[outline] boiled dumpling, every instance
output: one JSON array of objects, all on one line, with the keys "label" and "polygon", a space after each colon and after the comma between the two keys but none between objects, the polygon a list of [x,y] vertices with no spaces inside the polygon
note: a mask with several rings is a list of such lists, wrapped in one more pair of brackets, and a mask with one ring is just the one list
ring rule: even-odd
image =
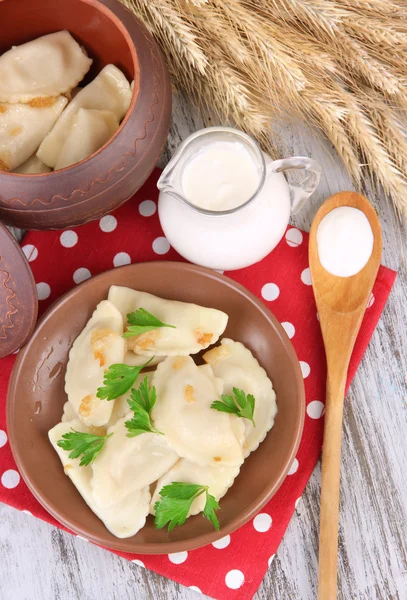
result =
[{"label": "boiled dumpling", "polygon": [[130,89],[130,85],[123,73],[116,67],[110,64],[104,67],[95,79],[77,93],[53,128],[41,144],[37,153],[38,158],[49,167],[55,168],[61,151],[72,124],[73,117],[77,114],[80,108],[112,111],[119,121],[124,117],[130,104],[132,94]]},{"label": "boiled dumpling", "polygon": [[164,435],[152,433],[146,433],[133,437],[127,437],[128,430],[125,425],[126,421],[131,419],[134,413],[128,412],[126,416],[118,420],[115,425],[108,429],[108,433],[114,433],[111,437],[107,439],[102,451],[93,463],[93,477],[91,483],[94,499],[102,506],[110,506],[119,502],[130,493],[150,485],[170,469],[179,458],[175,451],[171,449]]},{"label": "boiled dumpling", "polygon": [[55,166],[55,170],[61,169],[72,165],[90,156],[100,148],[112,137],[119,127],[119,123],[115,114],[111,111],[80,108],[75,116],[73,117],[71,126],[66,139],[62,147]]},{"label": "boiled dumpling", "polygon": [[70,351],[65,382],[65,390],[71,403],[80,419],[87,425],[98,426],[108,424],[114,405],[113,401],[99,399],[96,395],[98,387],[103,386],[104,373],[111,364],[123,363],[124,353],[123,322],[120,312],[109,302],[105,300],[100,302],[86,326],[76,339]]},{"label": "boiled dumpling", "polygon": [[[156,502],[160,500],[160,490],[165,486],[175,482],[191,483],[210,487],[208,491],[217,501],[225,495],[227,491],[233,484],[234,480],[239,473],[241,467],[231,467],[201,466],[184,459],[180,459],[172,468],[159,479],[152,497],[150,508],[150,513],[155,514],[154,506]],[[205,503],[206,495],[202,493],[192,504],[188,516],[195,515],[203,511]]]},{"label": "boiled dumpling", "polygon": [[169,357],[159,365],[153,377],[152,384],[156,387],[157,401],[152,411],[152,418],[156,428],[164,433],[170,445],[180,456],[203,466],[211,465],[231,467],[239,467],[243,461],[243,451],[240,441],[241,435],[236,433],[239,428],[244,429],[243,423],[236,425],[229,414],[212,409],[211,404],[220,397],[221,386],[210,370],[197,367],[191,357]]},{"label": "boiled dumpling", "polygon": [[93,434],[93,430],[88,428],[77,419],[67,422],[60,423],[49,431],[49,438],[63,465],[65,474],[68,476],[92,511],[102,520],[108,530],[117,537],[126,538],[134,535],[144,526],[149,510],[151,496],[148,487],[134,491],[121,499],[121,501],[108,507],[102,507],[95,500],[92,494],[91,482],[92,476],[92,466],[80,466],[80,459],[69,459],[70,451],[63,450],[57,444],[64,434],[72,430]]},{"label": "boiled dumpling", "polygon": [[18,103],[14,104],[0,104],[0,170],[10,171],[15,169],[30,158],[35,152],[62,112],[68,101],[65,97],[61,96],[57,98],[49,98],[47,104],[41,107]]},{"label": "boiled dumpling", "polygon": [[78,418],[75,410],[72,404],[68,401],[64,403],[63,409],[63,413],[61,419],[62,423],[63,422],[71,421]]},{"label": "boiled dumpling", "polygon": [[92,61],[85,53],[81,47],[67,31],[59,31],[59,32],[46,35],[11,49],[0,57],[0,101],[13,103],[22,102],[27,102],[39,97],[55,97],[67,92],[76,86],[83,78],[90,68]]},{"label": "boiled dumpling", "polygon": [[109,292],[108,299],[119,309],[125,322],[128,313],[135,311],[139,308],[143,308],[165,323],[175,326],[176,328],[162,327],[137,336],[126,338],[127,349],[132,349],[137,354],[145,356],[166,355],[187,355],[196,353],[217,341],[225,329],[228,321],[228,315],[218,310],[199,306],[195,304],[163,299],[150,294],[119,286],[111,286]]},{"label": "boiled dumpling", "polygon": [[241,389],[247,394],[252,394],[256,399],[254,415],[255,428],[249,419],[233,417],[244,423],[245,429],[244,456],[247,457],[264,439],[268,431],[272,428],[277,410],[276,397],[272,384],[265,371],[247,348],[242,343],[223,338],[219,346],[205,353],[203,358],[211,366],[215,376],[221,378],[224,382],[224,394],[233,394],[233,387]]},{"label": "boiled dumpling", "polygon": [[[146,363],[150,359],[144,356],[135,354],[132,350],[127,350],[125,356],[124,363],[130,366],[140,366]],[[165,360],[166,356],[154,356],[149,363],[147,368],[155,366],[164,360]]]},{"label": "boiled dumpling", "polygon": [[12,172],[22,174],[35,174],[46,173],[51,171],[51,169],[45,165],[37,158],[35,154],[27,160]]}]

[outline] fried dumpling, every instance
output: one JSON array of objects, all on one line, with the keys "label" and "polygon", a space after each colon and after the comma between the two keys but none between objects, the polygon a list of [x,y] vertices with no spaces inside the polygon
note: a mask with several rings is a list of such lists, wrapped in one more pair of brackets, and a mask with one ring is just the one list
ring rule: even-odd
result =
[{"label": "fried dumpling", "polygon": [[164,435],[153,433],[146,433],[133,437],[127,437],[128,431],[124,423],[133,417],[133,412],[128,412],[126,416],[118,420],[115,425],[108,429],[108,433],[114,434],[107,439],[105,445],[93,464],[93,477],[91,482],[93,497],[100,506],[110,506],[119,502],[129,494],[150,485],[170,469],[179,458],[175,451],[171,449]]},{"label": "fried dumpling", "polygon": [[65,474],[69,477],[89,507],[105,525],[112,534],[120,538],[126,538],[134,535],[144,526],[149,510],[151,496],[148,487],[134,491],[122,498],[119,502],[108,507],[99,505],[95,500],[92,494],[91,482],[92,476],[92,466],[80,466],[80,459],[69,459],[70,452],[62,449],[57,444],[64,434],[73,430],[86,433],[94,433],[92,428],[90,429],[77,419],[67,422],[61,422],[49,431],[49,438],[63,465]]},{"label": "fried dumpling", "polygon": [[104,373],[112,364],[123,363],[124,353],[123,322],[120,312],[109,302],[105,300],[99,303],[87,325],[76,339],[70,351],[65,380],[65,390],[71,403],[80,419],[87,425],[101,426],[108,424],[114,405],[113,401],[99,399],[96,395],[98,387],[103,386]]},{"label": "fried dumpling", "polygon": [[0,101],[13,103],[22,102],[29,102],[35,98],[54,97],[70,91],[81,81],[90,68],[92,61],[67,30],[65,30],[43,36],[18,46],[12,48],[0,57]]},{"label": "fried dumpling", "polygon": [[68,101],[65,97],[61,96],[57,98],[48,98],[48,103],[41,107],[21,103],[9,104],[0,104],[0,170],[11,171],[20,166],[33,155],[62,112]]},{"label": "fried dumpling", "polygon": [[[217,501],[225,495],[228,490],[233,484],[235,479],[239,473],[241,467],[233,467],[201,466],[184,459],[179,459],[172,468],[159,479],[152,497],[150,508],[150,513],[155,514],[154,506],[156,502],[160,500],[160,490],[165,486],[175,482],[191,483],[210,487],[209,492]],[[205,503],[205,494],[201,494],[192,504],[188,516],[195,515],[203,511]]]},{"label": "fried dumpling", "polygon": [[112,111],[88,109],[80,108],[74,117],[66,139],[62,147],[55,166],[55,170],[61,169],[72,165],[90,156],[105,144],[113,135],[117,131],[119,124],[117,117]]},{"label": "fried dumpling", "polygon": [[254,414],[255,428],[250,420],[236,417],[240,421],[244,422],[245,429],[244,456],[246,457],[259,446],[264,439],[268,431],[272,428],[277,410],[276,397],[272,384],[265,371],[252,354],[242,343],[224,338],[219,346],[210,350],[203,355],[204,360],[211,366],[215,376],[221,378],[224,382],[224,394],[233,394],[233,387],[241,389],[247,394],[252,394],[256,399]]},{"label": "fried dumpling", "polygon": [[130,89],[130,85],[123,73],[115,65],[109,64],[102,69],[95,79],[77,93],[53,128],[41,144],[37,153],[38,158],[49,167],[55,168],[63,146],[72,124],[73,117],[77,114],[80,108],[102,110],[107,110],[113,112],[119,121],[124,117],[130,104],[132,94]]},{"label": "fried dumpling", "polygon": [[13,171],[14,173],[25,174],[35,174],[46,173],[51,171],[51,169],[45,165],[37,158],[35,154],[27,160]]},{"label": "fried dumpling", "polygon": [[[168,358],[158,365],[153,377],[152,384],[156,387],[157,401],[152,411],[152,417],[156,428],[164,433],[171,447],[182,457],[203,466],[212,466],[239,467],[243,461],[243,450],[236,431],[236,424],[232,424],[232,415],[212,409],[211,405],[220,395],[222,386],[209,369],[202,369],[195,364],[191,357],[168,357]],[[243,424],[237,426],[243,428]]]},{"label": "fried dumpling", "polygon": [[161,327],[126,340],[127,347],[137,354],[145,356],[166,355],[170,356],[195,354],[217,341],[226,328],[228,316],[220,310],[199,306],[195,304],[163,299],[148,293],[137,291],[129,288],[117,286],[111,286],[109,292],[108,299],[118,308],[126,324],[127,314],[141,308],[146,310],[159,320],[175,327]]}]

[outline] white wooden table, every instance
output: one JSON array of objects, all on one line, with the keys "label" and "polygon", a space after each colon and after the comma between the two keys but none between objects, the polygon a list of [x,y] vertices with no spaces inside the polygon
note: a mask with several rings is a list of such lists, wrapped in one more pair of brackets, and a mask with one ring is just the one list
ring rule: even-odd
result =
[{"label": "white wooden table", "polygon": [[[383,315],[352,385],[345,404],[342,462],[339,556],[339,599],[344,600],[407,600],[407,280],[405,263],[407,232],[400,229],[390,205],[383,197],[376,197],[367,190],[367,194],[379,210],[384,236],[383,264],[399,270],[399,275]],[[5,600],[198,600],[198,594],[84,541],[9,507],[0,504],[0,599]],[[256,596],[256,600],[312,600],[316,599],[320,468],[319,464],[310,480],[275,558]],[[278,145],[282,156],[301,154],[313,157],[322,164],[324,175],[319,188],[308,205],[294,221],[298,226],[309,229],[314,214],[323,200],[333,193],[352,188],[337,156],[328,143],[300,127],[283,127]],[[173,122],[162,165],[166,162],[180,141],[203,125],[190,106],[179,97],[174,104]]]}]

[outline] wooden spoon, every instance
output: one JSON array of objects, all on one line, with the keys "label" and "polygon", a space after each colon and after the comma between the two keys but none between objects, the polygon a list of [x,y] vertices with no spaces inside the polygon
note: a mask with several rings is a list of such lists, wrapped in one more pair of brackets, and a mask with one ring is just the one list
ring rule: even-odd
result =
[{"label": "wooden spoon", "polygon": [[[323,443],[319,559],[319,600],[334,600],[336,596],[337,582],[338,526],[341,442],[344,395],[348,368],[351,355],[379,268],[382,250],[382,239],[380,223],[374,209],[365,197],[355,192],[341,192],[329,198],[318,210],[311,227],[309,245],[309,259],[312,281],[325,348],[327,363],[327,377],[325,419]],[[371,256],[365,267],[354,276],[343,278],[332,275],[324,269],[319,260],[316,241],[316,233],[320,222],[327,213],[340,206],[349,206],[362,210],[368,219],[374,235],[374,244]]]}]

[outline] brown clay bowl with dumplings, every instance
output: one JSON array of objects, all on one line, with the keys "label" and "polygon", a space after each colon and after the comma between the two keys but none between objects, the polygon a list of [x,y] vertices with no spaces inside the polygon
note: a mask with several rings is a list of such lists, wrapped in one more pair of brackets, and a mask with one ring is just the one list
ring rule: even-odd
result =
[{"label": "brown clay bowl with dumplings", "polygon": [[167,69],[157,45],[143,24],[128,10],[116,0],[0,0],[0,55],[12,47],[65,28],[82,45],[93,60],[92,67],[85,80],[85,84],[96,76],[106,64],[111,63],[121,69],[129,81],[135,80],[133,97],[128,111],[121,125],[113,137],[92,156],[70,167],[53,172],[35,175],[16,174],[0,171],[0,220],[9,225],[27,229],[60,229],[79,225],[98,218],[119,206],[132,196],[141,186],[153,169],[165,144],[171,116],[171,89]]},{"label": "brown clay bowl with dumplings", "polygon": [[[82,283],[55,303],[41,319],[30,341],[20,352],[12,373],[7,400],[7,427],[12,451],[21,475],[36,498],[52,516],[69,529],[91,541],[109,548],[131,553],[157,554],[184,551],[209,544],[232,532],[254,517],[276,492],[285,478],[296,455],[303,429],[305,410],[304,386],[299,361],[288,337],[278,321],[260,301],[243,287],[230,279],[213,271],[185,263],[155,262],[130,265],[106,272]],[[276,392],[278,409],[274,426],[260,445],[245,461],[234,484],[220,501],[219,521],[220,532],[215,531],[212,524],[200,515],[191,517],[180,527],[174,528],[171,533],[154,527],[153,517],[149,516],[146,525],[135,536],[125,539],[115,538],[90,509],[63,470],[60,460],[48,439],[48,431],[60,421],[65,400],[64,380],[69,348],[87,322],[98,302],[106,298],[111,284],[128,286],[166,298],[196,303],[222,310],[230,316],[224,336],[243,342],[250,349],[271,378]]]}]

